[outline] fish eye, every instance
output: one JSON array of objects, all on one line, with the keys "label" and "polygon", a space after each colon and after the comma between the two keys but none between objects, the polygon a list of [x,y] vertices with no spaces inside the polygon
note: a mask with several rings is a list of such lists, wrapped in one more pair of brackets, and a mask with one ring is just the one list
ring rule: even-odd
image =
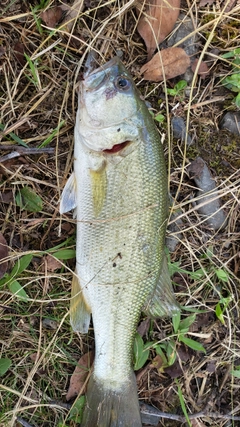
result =
[{"label": "fish eye", "polygon": [[115,85],[117,89],[124,91],[130,89],[131,87],[131,81],[124,76],[119,76],[115,81]]}]

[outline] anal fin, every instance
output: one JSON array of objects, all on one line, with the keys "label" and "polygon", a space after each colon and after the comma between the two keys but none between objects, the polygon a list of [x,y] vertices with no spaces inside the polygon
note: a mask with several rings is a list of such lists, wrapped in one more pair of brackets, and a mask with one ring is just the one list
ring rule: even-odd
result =
[{"label": "anal fin", "polygon": [[76,274],[73,275],[72,286],[71,296],[70,309],[70,322],[72,327],[75,332],[86,333],[88,332],[89,327],[91,310],[85,301],[80,285],[79,280]]},{"label": "anal fin", "polygon": [[153,293],[148,297],[144,305],[143,310],[149,317],[156,318],[166,316],[173,316],[179,312],[180,308],[177,302],[173,291],[172,284],[168,268],[167,259],[164,253],[162,269],[155,289]]}]

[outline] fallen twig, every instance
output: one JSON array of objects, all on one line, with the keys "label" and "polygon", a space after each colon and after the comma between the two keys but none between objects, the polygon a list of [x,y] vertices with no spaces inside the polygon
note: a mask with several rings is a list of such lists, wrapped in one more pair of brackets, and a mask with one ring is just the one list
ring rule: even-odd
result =
[{"label": "fallen twig", "polygon": [[22,418],[21,417],[17,417],[17,419],[18,423],[19,423],[24,427],[34,427],[31,425],[26,421]]},{"label": "fallen twig", "polygon": [[14,151],[4,156],[0,157],[0,162],[3,162],[11,159],[14,158],[25,155],[31,155],[47,153],[48,154],[53,154],[55,150],[53,147],[41,148],[27,148],[19,146],[7,145],[1,145],[0,148],[5,151],[11,150],[14,146]]},{"label": "fallen twig", "polygon": [[[174,414],[162,412],[155,408],[151,406],[144,404],[140,404],[140,407],[142,422],[146,424],[157,425],[160,419],[163,418],[169,419],[181,422],[186,422],[185,416]],[[225,419],[225,420],[229,419],[233,421],[240,421],[240,416],[236,416],[231,414],[220,414],[215,412],[211,412],[204,410],[193,414],[189,414],[189,419],[205,418],[206,417],[216,419]]]}]

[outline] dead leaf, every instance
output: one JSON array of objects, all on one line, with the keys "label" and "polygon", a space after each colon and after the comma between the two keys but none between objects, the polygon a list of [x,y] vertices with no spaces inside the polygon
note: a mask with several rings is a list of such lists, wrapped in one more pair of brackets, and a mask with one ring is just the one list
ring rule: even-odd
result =
[{"label": "dead leaf", "polygon": [[45,271],[45,265],[47,270],[47,271],[51,272],[55,272],[54,271],[61,268],[62,266],[61,262],[57,259],[53,257],[53,256],[49,254],[44,259],[44,264],[42,266],[42,271]]},{"label": "dead leaf", "polygon": [[148,331],[150,326],[150,318],[146,318],[148,319],[143,320],[139,325],[137,329],[137,331],[141,336],[142,337],[146,334],[147,334]]},{"label": "dead leaf", "polygon": [[0,194],[0,199],[1,203],[11,204],[10,203],[14,200],[13,196],[13,192],[11,191],[7,191],[5,192]]},{"label": "dead leaf", "polygon": [[1,261],[8,257],[8,246],[6,240],[2,234],[1,232],[0,235],[0,278],[3,277],[7,270],[8,266],[8,261]]},{"label": "dead leaf", "polygon": [[208,4],[210,5],[214,3],[215,0],[201,0],[199,4],[199,7],[203,7]]},{"label": "dead leaf", "polygon": [[174,26],[179,15],[180,9],[180,0],[148,0],[148,5],[146,9],[143,13],[140,19],[138,24],[137,29],[144,41],[147,49],[149,61],[154,52],[157,47],[166,37],[172,30]]},{"label": "dead leaf", "polygon": [[89,373],[89,368],[90,368],[92,364],[94,359],[94,355],[93,351],[90,351],[82,356],[79,361],[71,377],[70,382],[69,388],[67,393],[66,398],[67,401],[79,395],[79,394],[81,390],[81,394],[84,394],[86,387],[86,380]]},{"label": "dead leaf", "polygon": [[152,368],[154,368],[158,370],[160,369],[160,371],[163,365],[163,361],[160,355],[156,355],[152,361],[151,365],[149,366]]},{"label": "dead leaf", "polygon": [[165,372],[172,378],[177,378],[181,376],[182,376],[183,372],[178,360],[176,360],[173,365],[164,369],[164,373]]},{"label": "dead leaf", "polygon": [[65,16],[61,24],[65,24],[64,27],[68,32],[71,32],[73,26],[75,21],[78,17],[83,9],[84,5],[84,0],[75,0],[72,6],[68,4],[62,4],[61,7],[64,12],[65,10]]},{"label": "dead leaf", "polygon": [[206,371],[210,373],[214,373],[216,370],[216,361],[212,360],[214,361],[211,361],[208,363],[206,367]]},{"label": "dead leaf", "polygon": [[24,51],[25,49],[23,44],[19,41],[18,41],[14,44],[13,48],[13,52],[17,60],[20,64],[20,65],[24,66],[26,62],[26,59],[24,55]]},{"label": "dead leaf", "polygon": [[237,2],[236,0],[230,0],[227,5],[224,11],[226,13],[230,11],[236,6]]},{"label": "dead leaf", "polygon": [[48,27],[55,28],[56,26],[62,18],[63,14],[63,11],[61,7],[59,6],[55,6],[55,7],[47,9],[47,10],[42,12],[40,15],[41,18],[45,23]]},{"label": "dead leaf", "polygon": [[[221,5],[221,9],[222,11],[224,7],[224,12],[226,13],[230,11],[236,6],[237,2],[237,0],[225,0]],[[207,3],[210,7],[214,2],[215,4],[216,0],[201,0],[199,4],[199,7],[203,7],[207,5]],[[228,2],[227,4],[226,6],[226,2]]]},{"label": "dead leaf", "polygon": [[142,381],[145,381],[145,377],[148,372],[151,371],[152,367],[151,369],[151,363],[147,363],[149,364],[147,365],[141,369],[136,373],[136,381],[139,387],[140,383],[140,380],[142,384]]},{"label": "dead leaf", "polygon": [[156,53],[150,61],[142,66],[140,73],[145,75],[142,77],[146,80],[157,82],[161,81],[165,79],[169,79],[173,78],[182,74],[186,71],[190,64],[190,58],[182,48],[176,47],[171,47]]},{"label": "dead leaf", "polygon": [[[197,74],[203,78],[203,79],[207,76],[208,76],[210,72],[206,62],[202,61],[201,61],[199,66]],[[194,73],[198,65],[199,60],[197,59],[196,58],[191,67],[191,68]]]}]

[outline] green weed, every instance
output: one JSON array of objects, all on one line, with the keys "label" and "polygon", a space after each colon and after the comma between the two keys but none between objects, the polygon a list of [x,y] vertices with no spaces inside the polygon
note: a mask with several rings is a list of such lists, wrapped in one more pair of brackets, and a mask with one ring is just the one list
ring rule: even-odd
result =
[{"label": "green weed", "polygon": [[187,85],[187,82],[185,80],[181,80],[175,84],[173,88],[167,88],[167,94],[175,97],[180,97],[182,99],[184,96],[184,90]]},{"label": "green weed", "polygon": [[83,410],[85,405],[85,396],[81,396],[75,401],[69,412],[68,416],[67,421],[69,421],[77,423],[81,423],[83,414]]},{"label": "green weed", "polygon": [[40,91],[41,89],[41,83],[37,66],[38,66],[38,61],[32,61],[30,57],[24,52],[24,55],[28,63],[30,70],[30,74],[26,74],[26,76]]},{"label": "green weed", "polygon": [[[10,132],[5,135],[5,136],[9,135],[9,138],[6,139],[12,140],[11,139],[18,143],[18,144],[27,148],[28,148],[28,145],[13,132]],[[5,130],[5,126],[1,123],[0,124],[0,130],[3,131]]]},{"label": "green weed", "polygon": [[179,399],[181,406],[183,412],[189,427],[193,426],[192,425],[189,418],[187,411],[186,405],[184,399],[179,383],[177,379],[175,379],[176,384],[177,382],[178,389],[178,393]]},{"label": "green weed", "polygon": [[12,363],[12,361],[8,358],[0,358],[0,376],[2,376],[7,372],[10,367]]},{"label": "green weed", "polygon": [[43,202],[40,196],[37,195],[30,187],[26,186],[21,189],[17,192],[15,199],[17,207],[18,205],[22,210],[26,210],[32,212],[39,212],[42,210],[43,206]]},{"label": "green weed", "polygon": [[[141,369],[149,358],[150,349],[153,349],[161,358],[161,366],[159,370],[163,372],[165,368],[173,365],[177,357],[177,348],[179,343],[183,343],[188,347],[195,351],[206,353],[206,351],[202,344],[187,336],[191,325],[196,321],[196,315],[206,311],[183,306],[181,310],[193,312],[194,313],[181,320],[181,314],[180,312],[173,316],[172,320],[173,330],[173,334],[167,336],[164,342],[149,341],[145,343],[140,335],[137,333],[135,337],[134,346],[134,369],[137,370]],[[191,271],[181,268],[181,259],[176,262],[171,262],[170,256],[168,251],[166,251],[167,255],[169,271],[172,277],[175,273],[188,275],[191,280],[203,280],[207,275],[211,274],[216,284],[227,282],[229,281],[229,273],[222,268],[217,268],[212,261],[213,253],[213,248],[208,248],[205,254],[201,256],[201,260],[208,260],[208,263],[195,271]],[[215,314],[221,323],[225,324],[223,315],[232,300],[232,296],[223,297],[219,291],[219,300],[215,308]]]},{"label": "green weed", "polygon": [[63,119],[59,124],[51,133],[39,146],[38,148],[42,148],[47,146],[57,134],[61,128],[65,123],[65,122]]},{"label": "green weed", "polygon": [[235,365],[235,369],[231,371],[231,373],[234,377],[239,378],[240,378],[240,365],[236,366]]},{"label": "green weed", "polygon": [[222,58],[226,59],[230,59],[232,68],[232,73],[228,76],[223,79],[222,82],[223,85],[230,90],[237,93],[237,95],[234,99],[233,101],[239,109],[240,107],[240,48],[237,48],[232,51],[226,53],[222,55]]}]

